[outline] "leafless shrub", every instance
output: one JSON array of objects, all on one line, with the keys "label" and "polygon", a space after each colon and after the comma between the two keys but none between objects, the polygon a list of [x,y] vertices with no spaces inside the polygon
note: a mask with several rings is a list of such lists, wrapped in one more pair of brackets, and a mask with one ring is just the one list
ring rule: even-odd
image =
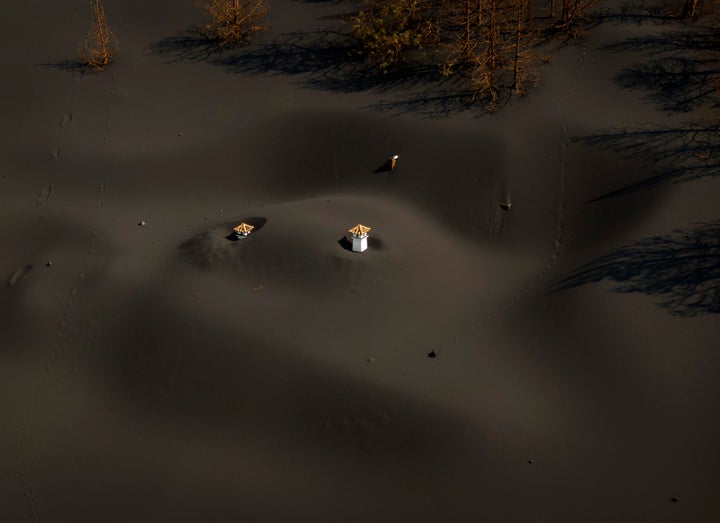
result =
[{"label": "leafless shrub", "polygon": [[98,0],[90,0],[91,22],[90,28],[81,47],[82,62],[86,67],[96,70],[103,70],[116,58],[119,46],[116,38],[108,26],[103,4]]},{"label": "leafless shrub", "polygon": [[263,0],[251,0],[243,2],[239,0],[198,0],[197,5],[209,16],[209,21],[205,27],[208,36],[219,41],[221,47],[233,47],[247,42],[252,35],[268,28],[265,17],[269,9],[268,3]]}]

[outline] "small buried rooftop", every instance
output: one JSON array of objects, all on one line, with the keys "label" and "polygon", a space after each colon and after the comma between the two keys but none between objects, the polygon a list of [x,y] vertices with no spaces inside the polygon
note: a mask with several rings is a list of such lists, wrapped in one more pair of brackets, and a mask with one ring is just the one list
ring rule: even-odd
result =
[{"label": "small buried rooftop", "polygon": [[358,224],[352,228],[348,230],[348,232],[356,236],[363,236],[367,234],[368,234],[372,227],[368,227],[361,224]]},{"label": "small buried rooftop", "polygon": [[233,228],[233,232],[240,234],[246,235],[250,233],[254,228],[254,226],[244,223],[242,223]]}]

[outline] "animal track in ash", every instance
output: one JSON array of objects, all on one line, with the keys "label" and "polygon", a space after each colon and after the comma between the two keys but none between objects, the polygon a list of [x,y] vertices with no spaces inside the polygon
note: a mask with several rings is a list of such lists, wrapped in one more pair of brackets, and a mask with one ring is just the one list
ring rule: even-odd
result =
[{"label": "animal track in ash", "polygon": [[41,188],[40,192],[37,198],[37,202],[39,205],[43,205],[49,200],[52,195],[53,189],[51,184],[47,184]]},{"label": "animal track in ash", "polygon": [[[553,248],[549,258],[544,266],[534,277],[493,312],[486,315],[479,321],[472,321],[471,330],[475,331],[479,326],[494,319],[499,314],[506,311],[513,305],[517,303],[542,280],[557,262],[560,256],[564,242],[563,235],[565,227],[567,211],[567,174],[569,161],[567,157],[572,139],[569,132],[569,111],[575,98],[577,89],[577,81],[584,65],[587,49],[583,45],[575,70],[575,76],[571,79],[565,101],[562,107],[561,117],[563,136],[563,140],[560,146],[561,150],[555,231],[553,237],[552,244]],[[457,344],[457,338],[453,343],[448,345]]]},{"label": "animal track in ash", "polygon": [[61,123],[61,128],[64,129],[68,129],[70,126],[72,122],[73,118],[73,116],[71,112],[69,112],[64,114]]}]

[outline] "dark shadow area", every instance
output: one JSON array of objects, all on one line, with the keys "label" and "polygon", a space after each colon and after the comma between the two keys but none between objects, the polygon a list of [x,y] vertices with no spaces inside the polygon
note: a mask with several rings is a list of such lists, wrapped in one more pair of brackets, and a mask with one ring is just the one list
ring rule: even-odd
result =
[{"label": "dark shadow area", "polygon": [[669,112],[688,112],[706,105],[716,108],[720,106],[720,66],[717,55],[720,50],[720,34],[716,29],[695,25],[684,31],[676,31],[629,39],[604,47],[611,52],[645,52],[654,58],[647,63],[635,65],[620,72],[614,79],[617,84],[624,88],[642,91],[648,100],[657,105],[661,110]]},{"label": "dark shadow area", "polygon": [[[432,119],[441,119],[473,109],[477,110],[480,115],[487,114],[487,110],[483,109],[487,104],[488,100],[482,99],[475,99],[471,91],[462,87],[456,79],[449,78],[437,81],[431,88],[421,93],[400,97],[396,99],[383,101],[373,105],[369,108],[378,112],[394,115],[409,113],[415,114]],[[504,98],[496,103],[496,111],[507,105],[511,98],[507,93],[501,93]]]},{"label": "dark shadow area", "polygon": [[232,73],[251,75],[275,75],[302,76],[300,83],[307,88],[340,93],[354,93],[368,91],[385,92],[401,88],[404,93],[418,87],[418,92],[396,99],[384,101],[369,107],[369,109],[396,114],[412,113],[437,119],[484,105],[482,100],[473,99],[471,91],[461,88],[462,81],[443,78],[437,66],[413,62],[384,73],[369,65],[355,53],[355,40],[348,34],[332,30],[285,33],[272,43],[250,45],[236,50],[223,50],[217,41],[207,37],[200,28],[190,28],[177,35],[153,43],[148,47],[151,53],[168,58],[170,62],[195,62],[204,61],[223,67]]},{"label": "dark shadow area", "polygon": [[48,63],[36,64],[38,66],[61,71],[86,74],[100,72],[91,68],[83,62],[79,60],[65,60],[61,61]]},{"label": "dark shadow area", "polygon": [[603,7],[597,10],[593,17],[596,23],[601,23],[611,21],[622,22],[620,23],[632,22],[638,25],[646,24],[663,25],[669,23],[676,23],[678,20],[678,16],[680,5],[679,1],[674,3],[669,0],[638,0],[621,4],[619,7]]},{"label": "dark shadow area", "polygon": [[386,249],[386,245],[382,240],[382,239],[376,236],[369,236],[368,239],[368,248],[370,248],[374,250],[379,250],[381,251]]},{"label": "dark shadow area", "polygon": [[408,64],[400,70],[382,73],[369,66],[358,56],[354,54],[355,42],[351,35],[331,30],[323,31],[284,33],[277,41],[264,45],[254,46],[248,50],[218,59],[215,63],[227,68],[230,72],[255,75],[274,74],[294,75],[307,74],[305,81],[310,88],[335,92],[351,93],[373,90],[383,91],[396,87],[406,87],[424,84],[428,81],[440,79],[436,67]]},{"label": "dark shadow area", "polygon": [[190,27],[175,36],[167,37],[161,40],[154,42],[148,46],[150,53],[167,58],[170,63],[179,62],[197,62],[208,61],[224,52],[219,39],[209,37],[200,27]]},{"label": "dark shadow area", "polygon": [[583,267],[553,284],[550,290],[557,291],[610,279],[618,284],[614,290],[623,293],[641,293],[662,298],[659,305],[667,309],[672,315],[691,316],[720,313],[720,221],[700,224],[691,229],[678,230],[666,236],[647,238],[614,251]]},{"label": "dark shadow area", "polygon": [[[259,342],[261,331],[224,327],[200,320],[192,312],[169,306],[164,295],[143,293],[119,321],[106,341],[109,349],[99,361],[118,397],[138,411],[191,431],[196,427],[230,435],[251,432],[278,445],[292,445],[333,458],[373,460],[390,469],[414,470],[419,466],[429,466],[420,458],[434,457],[433,463],[446,463],[462,454],[455,451],[461,439],[455,436],[467,428],[454,419],[392,391],[376,386],[369,393],[367,384],[295,354],[295,348],[284,348]],[[322,320],[317,322],[318,338],[326,335]]]},{"label": "dark shadow area", "polygon": [[667,183],[677,183],[695,180],[706,177],[717,177],[720,173],[720,122],[701,122],[672,127],[660,126],[637,129],[623,129],[608,133],[575,138],[574,141],[586,144],[611,149],[629,158],[644,160],[658,164],[658,169],[656,173],[640,181],[627,185],[591,200],[593,202],[641,189],[649,188]]},{"label": "dark shadow area", "polygon": [[348,251],[352,252],[352,242],[349,240],[344,236],[338,240],[337,243],[344,249]]},{"label": "dark shadow area", "polygon": [[388,173],[392,171],[392,159],[388,158],[383,164],[379,166],[373,171],[375,174]]}]

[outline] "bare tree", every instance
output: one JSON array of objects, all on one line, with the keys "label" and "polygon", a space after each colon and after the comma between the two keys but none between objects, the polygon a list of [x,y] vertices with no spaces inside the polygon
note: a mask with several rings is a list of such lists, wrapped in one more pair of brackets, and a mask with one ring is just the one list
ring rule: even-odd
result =
[{"label": "bare tree", "polygon": [[[413,57],[427,65],[436,66],[444,76],[459,76],[465,85],[469,103],[482,103],[489,112],[496,110],[501,98],[511,94],[522,94],[526,88],[537,80],[534,67],[539,60],[534,60],[531,50],[537,36],[538,22],[532,17],[531,0],[445,0],[432,2],[428,0],[365,0],[365,6],[359,13],[351,18],[352,32],[358,43],[357,51],[385,72]],[[428,48],[431,52],[414,50]],[[562,0],[569,3],[581,0]],[[597,0],[582,0],[589,3]]]},{"label": "bare tree", "polygon": [[208,36],[219,41],[221,47],[232,47],[247,42],[252,35],[268,28],[264,18],[270,8],[265,0],[251,0],[243,2],[239,0],[197,0],[197,4],[208,16],[210,20],[205,26]]},{"label": "bare tree", "polygon": [[88,67],[97,70],[102,70],[112,62],[117,55],[118,47],[118,41],[110,29],[107,24],[105,12],[103,4],[98,0],[90,0],[91,22],[90,28],[81,47],[81,54],[83,63]]},{"label": "bare tree", "polygon": [[481,43],[479,36],[483,28],[482,5],[482,0],[445,0],[441,17],[446,35],[446,40],[443,44],[445,54],[442,69],[443,75],[448,76],[456,72],[471,69],[477,65],[479,58],[477,53]]}]

